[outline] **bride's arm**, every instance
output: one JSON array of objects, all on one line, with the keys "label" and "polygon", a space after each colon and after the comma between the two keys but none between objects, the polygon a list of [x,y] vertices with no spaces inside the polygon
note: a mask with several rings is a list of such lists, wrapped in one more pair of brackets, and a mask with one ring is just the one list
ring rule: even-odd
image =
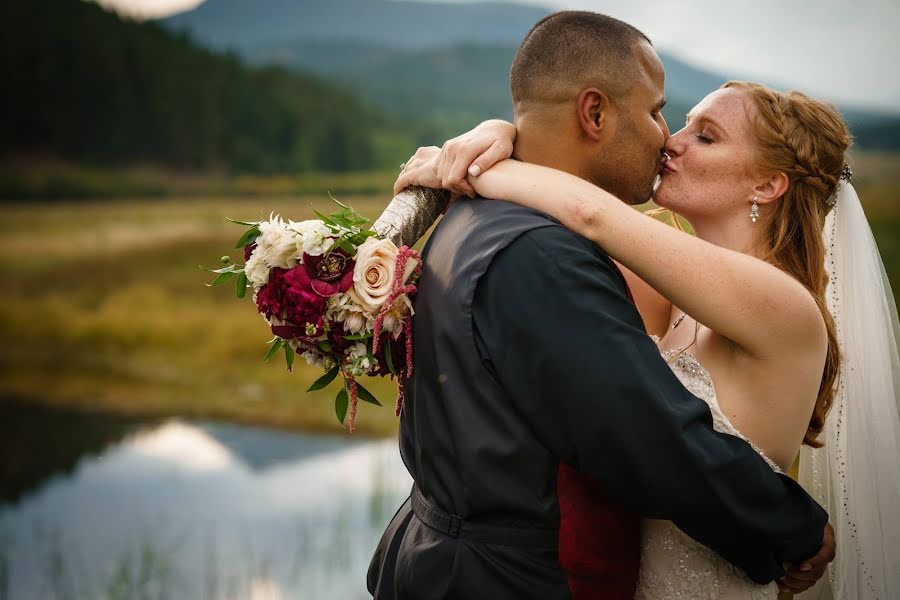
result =
[{"label": "bride's arm", "polygon": [[783,272],[759,259],[714,245],[664,224],[633,209],[605,191],[573,175],[541,166],[506,159],[478,177],[469,178],[479,195],[513,201],[551,215],[567,227],[590,239],[668,299],[700,322],[753,355],[771,355],[773,350],[788,351],[824,341],[825,329],[815,300],[801,284]]}]

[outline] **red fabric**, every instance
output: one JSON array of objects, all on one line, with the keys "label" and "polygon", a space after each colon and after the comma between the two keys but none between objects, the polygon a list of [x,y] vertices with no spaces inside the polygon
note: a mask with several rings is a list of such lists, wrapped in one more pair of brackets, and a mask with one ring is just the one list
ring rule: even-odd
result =
[{"label": "red fabric", "polygon": [[597,481],[581,473],[564,463],[560,463],[557,476],[557,490],[561,516],[558,553],[560,566],[567,575],[569,587],[573,600],[601,599],[606,600],[632,600],[636,588],[640,558],[640,519],[610,498]]},{"label": "red fabric", "polygon": [[[569,587],[573,600],[632,600],[636,590],[640,559],[640,520],[608,496],[598,481],[580,473],[565,463],[560,463],[557,475],[557,491],[561,516],[558,552],[560,566],[567,575]],[[628,299],[634,304],[632,293],[620,271]]]}]

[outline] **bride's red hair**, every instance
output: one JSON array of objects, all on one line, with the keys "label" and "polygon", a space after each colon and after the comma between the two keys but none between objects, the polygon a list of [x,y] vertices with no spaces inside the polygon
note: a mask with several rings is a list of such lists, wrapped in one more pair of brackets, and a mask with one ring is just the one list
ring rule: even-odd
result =
[{"label": "bride's red hair", "polygon": [[789,179],[788,189],[762,224],[758,243],[767,250],[763,259],[789,274],[804,285],[815,298],[827,328],[828,348],[818,396],[804,441],[808,446],[817,447],[823,445],[817,440],[833,400],[841,361],[834,321],[827,308],[825,297],[829,276],[825,268],[826,250],[823,231],[826,215],[830,209],[828,200],[835,192],[851,142],[849,130],[838,110],[831,105],[795,91],[783,93],[758,84],[740,81],[729,81],[721,87],[741,90],[748,95],[757,110],[750,123],[757,147],[757,166],[762,174],[784,173]]}]

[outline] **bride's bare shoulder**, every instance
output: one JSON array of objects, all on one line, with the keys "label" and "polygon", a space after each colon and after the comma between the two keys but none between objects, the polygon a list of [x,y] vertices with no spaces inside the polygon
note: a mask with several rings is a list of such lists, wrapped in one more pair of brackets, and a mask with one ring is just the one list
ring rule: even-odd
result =
[{"label": "bride's bare shoulder", "polygon": [[663,337],[667,331],[670,318],[672,305],[670,301],[630,270],[615,260],[617,266],[624,276],[643,321],[648,334]]}]

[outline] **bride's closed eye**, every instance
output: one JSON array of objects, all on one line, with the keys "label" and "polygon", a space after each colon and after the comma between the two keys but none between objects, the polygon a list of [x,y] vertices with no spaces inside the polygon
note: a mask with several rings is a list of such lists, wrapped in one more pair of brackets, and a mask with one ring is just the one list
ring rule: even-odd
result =
[{"label": "bride's closed eye", "polygon": [[714,139],[705,133],[701,132],[696,134],[695,133],[696,138],[700,141],[705,144],[710,144],[714,142]]}]

